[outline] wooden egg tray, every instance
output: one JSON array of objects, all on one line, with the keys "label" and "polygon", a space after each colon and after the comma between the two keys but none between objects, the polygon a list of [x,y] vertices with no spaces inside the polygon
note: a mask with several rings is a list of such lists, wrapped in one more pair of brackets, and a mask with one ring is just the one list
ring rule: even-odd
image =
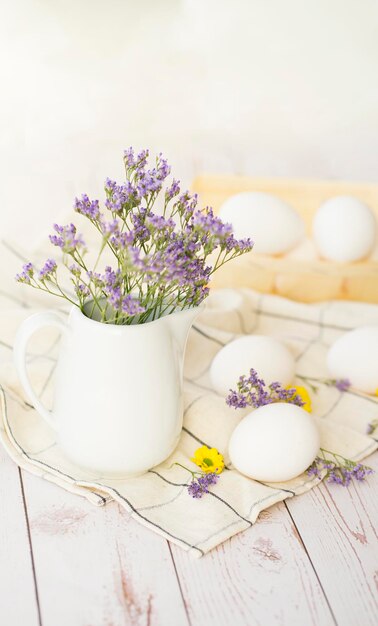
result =
[{"label": "wooden egg tray", "polygon": [[[342,299],[378,303],[378,262],[370,259],[353,263],[339,263],[322,260],[299,261],[282,256],[270,256],[258,254],[253,251],[221,267],[214,275],[212,283],[213,288],[234,287],[247,287],[266,293],[272,293],[303,302],[314,302],[331,299]],[[199,194],[201,206],[210,205],[216,213],[224,201],[230,196],[243,191],[258,191],[274,194],[295,208],[305,221],[307,235],[311,237],[311,225],[313,216],[318,207],[328,198],[338,195],[352,195],[364,202],[374,211],[378,219],[378,184],[324,181],[276,179],[235,176],[200,175],[194,181],[191,189]]]}]

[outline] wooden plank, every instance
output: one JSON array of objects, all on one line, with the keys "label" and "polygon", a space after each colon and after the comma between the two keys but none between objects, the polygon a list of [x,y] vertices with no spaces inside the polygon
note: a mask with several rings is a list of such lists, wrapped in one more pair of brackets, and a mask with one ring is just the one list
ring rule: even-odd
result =
[{"label": "wooden plank", "polygon": [[40,602],[43,626],[121,626],[138,625],[186,626],[188,622],[169,548],[166,541],[138,524],[118,504],[110,503],[103,507],[96,507],[85,500],[31,475],[24,474],[25,488],[34,553],[36,573],[40,592]]},{"label": "wooden plank", "polygon": [[33,571],[32,555],[29,540],[27,518],[26,520],[19,470],[7,455],[4,449],[0,445],[0,586],[0,622],[7,626],[38,626],[39,621],[37,597]]},{"label": "wooden plank", "polygon": [[334,622],[325,597],[302,543],[283,504],[281,503],[261,513],[257,523],[248,530],[235,536],[198,561],[191,559],[176,546],[171,546],[182,590],[192,624],[211,626],[267,626],[297,626],[332,626]]},{"label": "wooden plank", "polygon": [[[302,496],[285,502],[305,544],[336,618],[337,622],[343,626],[376,626],[378,613],[378,596],[377,592],[378,576],[378,543],[375,525],[378,518],[378,508],[377,491],[378,479],[376,474],[365,483],[351,486],[347,489],[334,485],[323,484]],[[374,455],[365,461],[378,472],[378,454]]]}]

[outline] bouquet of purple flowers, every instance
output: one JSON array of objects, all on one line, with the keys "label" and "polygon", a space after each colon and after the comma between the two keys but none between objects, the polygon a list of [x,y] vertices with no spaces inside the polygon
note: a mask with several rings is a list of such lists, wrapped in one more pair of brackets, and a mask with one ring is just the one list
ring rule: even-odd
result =
[{"label": "bouquet of purple flowers", "polygon": [[[74,224],[63,226],[54,224],[54,234],[49,236],[51,243],[62,250],[64,266],[73,284],[74,295],[62,287],[58,275],[58,263],[53,259],[48,259],[39,271],[31,262],[26,264],[16,278],[20,282],[66,299],[79,307],[87,315],[105,323],[121,324],[144,323],[181,309],[198,306],[209,293],[209,282],[213,273],[228,261],[253,249],[250,239],[236,240],[230,224],[224,224],[213,212],[212,208],[197,209],[197,196],[180,191],[179,181],[173,179],[168,186],[166,181],[170,174],[170,167],[162,155],[157,156],[154,168],[148,169],[148,150],[136,154],[131,147],[124,154],[126,181],[120,184],[108,178],[105,183],[105,211],[101,211],[99,200],[91,200],[85,194],[75,200],[74,209],[90,221],[99,234],[99,251],[93,267],[88,267],[85,259],[86,243]],[[113,260],[112,265],[106,265],[102,271],[96,271],[106,250]],[[158,197],[160,202],[160,211],[153,210]]]}]

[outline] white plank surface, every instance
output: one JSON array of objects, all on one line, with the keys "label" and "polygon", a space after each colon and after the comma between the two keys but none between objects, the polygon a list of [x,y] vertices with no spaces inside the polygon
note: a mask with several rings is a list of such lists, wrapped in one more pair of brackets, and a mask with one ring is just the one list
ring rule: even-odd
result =
[{"label": "white plank surface", "polygon": [[378,626],[378,545],[377,536],[378,504],[377,494],[378,480],[378,453],[363,461],[374,468],[376,472],[375,476],[370,476],[367,482],[359,485],[351,485],[348,489],[334,485],[323,484],[300,497],[285,501],[306,546],[337,621],[340,626]]},{"label": "white plank surface", "polygon": [[284,505],[281,503],[262,513],[257,523],[245,532],[237,535],[200,560],[191,560],[176,546],[172,547],[178,573],[192,624],[203,626],[268,626],[282,625],[299,626],[332,626],[334,622],[314,570]]},{"label": "white plank surface", "polygon": [[29,541],[27,520],[25,514],[22,489],[19,469],[10,459],[2,447],[0,445],[0,623],[6,626],[38,626],[39,622],[37,597],[34,581],[32,556]]},{"label": "white plank surface", "polygon": [[136,625],[187,626],[188,622],[169,548],[167,542],[138,524],[114,502],[102,507],[95,507],[82,498],[68,493],[32,475],[26,475],[25,480],[25,494],[28,508],[43,626],[123,626]]},{"label": "white plank surface", "polygon": [[[334,626],[377,626],[376,564],[378,543],[374,527],[378,511],[376,495],[378,479],[372,476],[367,483],[347,489],[323,485],[300,497],[288,500],[264,512],[257,523],[249,530],[236,536],[203,558],[198,560],[141,526],[115,503],[98,508],[83,499],[24,472],[23,482],[41,613],[41,626],[230,626]],[[1,450],[0,494],[3,505],[0,511],[0,564],[1,622],[9,626],[38,626],[39,622],[27,525],[18,470]],[[378,454],[368,460],[378,470]]]}]

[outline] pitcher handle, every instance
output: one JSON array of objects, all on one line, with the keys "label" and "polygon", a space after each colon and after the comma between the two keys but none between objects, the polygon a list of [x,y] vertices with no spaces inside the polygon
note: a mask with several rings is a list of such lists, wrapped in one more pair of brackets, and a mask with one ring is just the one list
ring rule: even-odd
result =
[{"label": "pitcher handle", "polygon": [[46,312],[36,313],[25,320],[21,325],[16,335],[14,346],[14,363],[22,386],[26,394],[38,412],[51,427],[56,431],[56,426],[52,411],[46,408],[41,402],[39,398],[33,389],[27,372],[26,361],[26,351],[28,342],[32,334],[41,328],[47,326],[51,326],[59,328],[63,332],[67,332],[68,328],[66,324],[56,312]]}]

